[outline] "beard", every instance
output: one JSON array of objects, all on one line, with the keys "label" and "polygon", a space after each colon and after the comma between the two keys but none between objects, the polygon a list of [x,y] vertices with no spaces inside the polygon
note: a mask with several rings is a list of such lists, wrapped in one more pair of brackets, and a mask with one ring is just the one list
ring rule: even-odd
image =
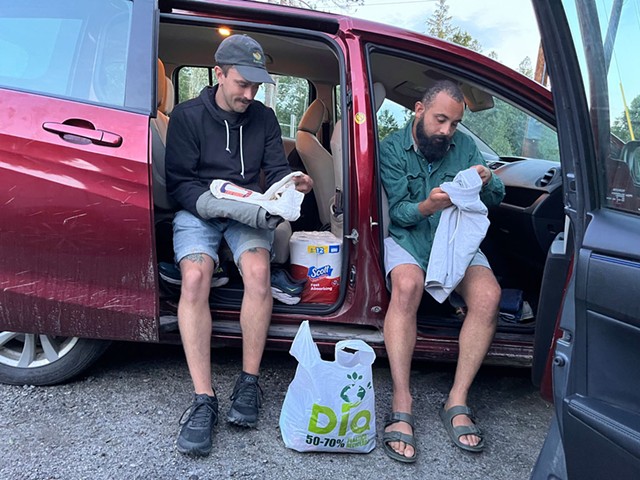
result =
[{"label": "beard", "polygon": [[416,134],[418,145],[418,149],[429,163],[440,160],[445,156],[448,151],[451,144],[451,139],[445,135],[436,135],[430,136],[425,133],[424,128],[424,119],[422,118],[416,123]]}]

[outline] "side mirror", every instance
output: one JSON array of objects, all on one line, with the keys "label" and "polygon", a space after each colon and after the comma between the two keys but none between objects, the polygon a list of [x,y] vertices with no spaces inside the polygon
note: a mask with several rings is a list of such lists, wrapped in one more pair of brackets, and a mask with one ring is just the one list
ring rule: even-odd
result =
[{"label": "side mirror", "polygon": [[622,161],[627,164],[628,167],[634,182],[636,185],[640,186],[640,141],[630,141],[624,145],[621,154]]}]

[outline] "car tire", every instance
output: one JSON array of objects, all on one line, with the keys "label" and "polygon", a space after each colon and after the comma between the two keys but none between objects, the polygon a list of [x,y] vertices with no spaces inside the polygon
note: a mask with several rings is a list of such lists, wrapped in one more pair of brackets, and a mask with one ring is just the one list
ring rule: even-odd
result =
[{"label": "car tire", "polygon": [[91,366],[106,350],[111,342],[99,340],[38,334],[30,334],[2,331],[0,335],[0,382],[15,385],[34,385],[41,386],[58,384],[66,381],[76,376]]}]

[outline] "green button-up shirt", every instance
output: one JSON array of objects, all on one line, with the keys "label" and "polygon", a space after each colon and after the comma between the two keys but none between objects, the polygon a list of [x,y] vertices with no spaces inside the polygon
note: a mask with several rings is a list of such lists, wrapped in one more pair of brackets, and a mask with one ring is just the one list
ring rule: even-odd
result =
[{"label": "green button-up shirt", "polygon": [[[403,248],[411,254],[426,272],[428,261],[441,212],[426,217],[421,214],[418,208],[419,203],[425,200],[432,189],[453,180],[457,173],[474,165],[487,165],[471,137],[457,130],[452,137],[451,147],[443,159],[430,164],[415,147],[412,131],[413,121],[402,129],[388,136],[381,144],[381,178],[388,198],[390,222],[389,226],[389,235]],[[497,175],[492,175],[491,180],[481,189],[480,198],[487,207],[498,205],[502,200],[505,193],[504,184]]]}]

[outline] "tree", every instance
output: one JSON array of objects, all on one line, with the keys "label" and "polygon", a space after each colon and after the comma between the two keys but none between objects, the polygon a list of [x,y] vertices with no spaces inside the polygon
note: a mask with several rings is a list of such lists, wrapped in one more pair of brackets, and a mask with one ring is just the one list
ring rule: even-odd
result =
[{"label": "tree", "polygon": [[394,117],[390,110],[384,108],[378,115],[377,123],[378,127],[378,132],[379,140],[383,139],[391,133],[399,129],[399,125],[397,121]]},{"label": "tree", "polygon": [[433,36],[443,39],[450,39],[456,30],[451,23],[453,17],[448,15],[449,6],[446,4],[446,0],[439,0],[438,6],[430,18],[426,22],[428,26],[427,33]]},{"label": "tree", "polygon": [[479,41],[473,38],[468,32],[463,30],[459,27],[452,25],[452,16],[448,15],[449,7],[446,0],[438,0],[438,4],[433,14],[426,22],[428,26],[427,31],[428,34],[466,47],[477,52],[482,52],[482,47]]},{"label": "tree", "polygon": [[[631,134],[629,130],[629,126],[625,112],[624,111],[615,119],[611,128],[611,132],[625,142],[631,141]],[[636,96],[631,102],[628,108],[631,125],[634,133],[634,137],[640,136],[640,96]]]},{"label": "tree", "polygon": [[[275,111],[279,123],[283,127],[283,135],[290,137],[294,137],[297,124],[306,108],[306,101],[309,95],[309,86],[307,80],[301,78],[286,76],[272,75],[276,83],[274,91],[275,103],[272,107]],[[285,131],[287,126],[289,126],[289,131]]]},{"label": "tree", "polygon": [[525,75],[530,78],[534,78],[533,77],[534,72],[530,57],[526,56],[521,62],[518,67],[518,72],[523,73],[521,74]]}]

